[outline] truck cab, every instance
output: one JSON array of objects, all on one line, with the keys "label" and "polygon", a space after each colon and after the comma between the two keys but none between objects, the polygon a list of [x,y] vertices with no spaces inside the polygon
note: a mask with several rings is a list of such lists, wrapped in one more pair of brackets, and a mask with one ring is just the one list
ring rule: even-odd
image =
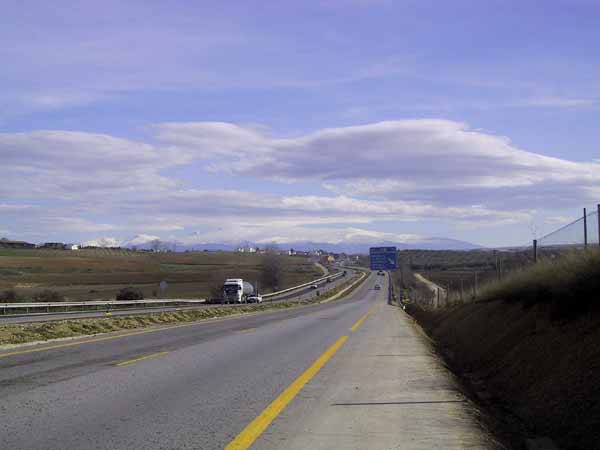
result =
[{"label": "truck cab", "polygon": [[254,294],[254,287],[249,283],[241,279],[236,278],[232,279],[226,279],[223,286],[223,303],[242,303],[246,302],[247,296]]},{"label": "truck cab", "polygon": [[243,279],[228,279],[224,281],[223,290],[223,299],[224,303],[242,303],[243,295]]}]

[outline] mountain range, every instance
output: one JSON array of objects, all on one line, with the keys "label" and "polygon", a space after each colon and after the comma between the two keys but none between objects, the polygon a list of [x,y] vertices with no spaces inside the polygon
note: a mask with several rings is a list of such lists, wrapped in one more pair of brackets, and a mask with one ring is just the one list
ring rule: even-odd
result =
[{"label": "mountain range", "polygon": [[156,236],[142,234],[128,240],[120,240],[109,237],[103,237],[85,242],[86,246],[135,248],[140,249],[151,249],[158,248],[179,251],[193,250],[224,251],[232,251],[240,247],[264,247],[268,245],[274,245],[282,249],[293,249],[299,251],[312,251],[320,249],[328,252],[354,254],[368,254],[370,246],[394,246],[401,250],[415,249],[426,250],[471,250],[484,248],[478,245],[465,241],[440,237],[426,237],[413,239],[403,242],[397,242],[386,240],[367,242],[359,242],[345,241],[336,243],[305,241],[298,241],[272,244],[243,242],[243,243],[224,242],[218,243],[213,242],[205,243],[186,243],[175,240],[163,240]]}]

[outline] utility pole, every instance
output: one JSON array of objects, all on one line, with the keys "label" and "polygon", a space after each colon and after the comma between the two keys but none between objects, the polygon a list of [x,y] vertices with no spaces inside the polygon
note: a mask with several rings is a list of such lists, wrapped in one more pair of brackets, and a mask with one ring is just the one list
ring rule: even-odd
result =
[{"label": "utility pole", "polygon": [[583,214],[584,234],[584,248],[588,249],[587,248],[588,243],[587,228],[587,217],[586,208],[583,208]]},{"label": "utility pole", "polygon": [[495,263],[496,269],[496,273],[497,279],[499,282],[500,278],[500,271],[499,262],[499,258],[497,250],[494,250]]},{"label": "utility pole", "polygon": [[598,204],[597,207],[597,216],[598,234],[598,243],[600,247],[600,204]]}]

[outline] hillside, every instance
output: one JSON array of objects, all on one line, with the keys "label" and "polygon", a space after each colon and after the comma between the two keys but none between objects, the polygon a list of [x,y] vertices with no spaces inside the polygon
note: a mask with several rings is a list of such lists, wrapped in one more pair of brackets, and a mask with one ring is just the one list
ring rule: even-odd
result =
[{"label": "hillside", "polygon": [[516,448],[523,448],[524,439],[548,435],[563,449],[597,449],[600,436],[600,311],[600,252],[589,251],[543,262],[508,277],[502,282],[489,284],[478,301],[438,310],[424,309],[411,304],[408,309],[425,329],[455,372],[462,378],[486,409],[497,412],[499,431],[510,435]]}]

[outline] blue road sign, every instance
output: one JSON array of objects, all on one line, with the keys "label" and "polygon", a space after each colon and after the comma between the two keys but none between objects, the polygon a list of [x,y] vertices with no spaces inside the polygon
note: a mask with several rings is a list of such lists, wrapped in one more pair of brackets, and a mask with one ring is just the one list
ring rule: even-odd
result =
[{"label": "blue road sign", "polygon": [[371,270],[392,270],[397,268],[396,247],[371,247],[370,250],[370,266]]}]

